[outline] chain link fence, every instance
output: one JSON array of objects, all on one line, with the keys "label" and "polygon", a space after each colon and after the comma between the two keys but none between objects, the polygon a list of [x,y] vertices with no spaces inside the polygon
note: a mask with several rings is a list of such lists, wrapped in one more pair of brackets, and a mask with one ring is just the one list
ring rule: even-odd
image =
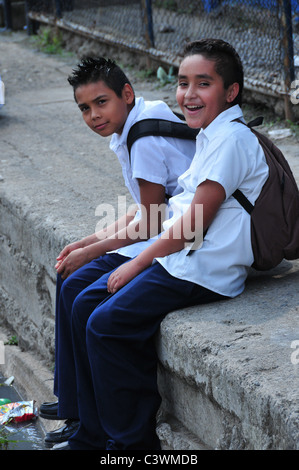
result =
[{"label": "chain link fence", "polygon": [[284,112],[288,113],[290,88],[296,77],[296,65],[299,60],[299,0],[146,0],[27,0],[26,5],[27,14],[30,21],[39,21],[61,27],[110,44],[119,45],[134,52],[138,51],[169,66],[178,67],[185,42],[205,37],[215,37],[223,39],[232,44],[239,53],[243,62],[246,80],[245,87],[274,96],[287,96]]}]

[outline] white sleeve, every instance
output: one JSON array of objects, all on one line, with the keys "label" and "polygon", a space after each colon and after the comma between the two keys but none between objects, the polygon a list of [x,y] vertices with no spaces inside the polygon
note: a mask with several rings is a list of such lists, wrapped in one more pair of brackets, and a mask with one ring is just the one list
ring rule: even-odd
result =
[{"label": "white sleeve", "polygon": [[245,141],[239,134],[237,139],[235,135],[231,135],[228,139],[211,146],[206,156],[197,181],[198,185],[207,179],[217,182],[223,186],[226,194],[226,199],[230,197],[236,189],[240,188],[241,185],[245,178],[250,172],[253,166],[258,143],[255,140],[250,148],[247,137]]},{"label": "white sleeve", "polygon": [[131,152],[131,158],[132,178],[140,178],[153,183],[161,184],[166,187],[168,176],[168,171],[166,163],[165,152],[170,151],[170,147],[166,140],[162,137],[146,136],[137,140],[132,147]]}]

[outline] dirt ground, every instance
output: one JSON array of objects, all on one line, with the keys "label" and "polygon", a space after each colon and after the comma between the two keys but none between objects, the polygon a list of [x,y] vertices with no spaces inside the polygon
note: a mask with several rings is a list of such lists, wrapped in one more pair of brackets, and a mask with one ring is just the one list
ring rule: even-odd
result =
[{"label": "dirt ground", "polygon": [[[18,94],[23,91],[40,90],[66,83],[66,70],[76,65],[78,61],[78,55],[74,52],[65,52],[53,55],[42,52],[39,48],[35,39],[22,31],[16,32],[0,32],[0,74],[5,84],[6,96],[6,102],[9,102],[11,96]],[[286,156],[299,157],[299,128],[298,124],[289,125],[282,119],[264,107],[251,105],[247,103],[242,108],[247,121],[259,115],[264,115],[264,124],[258,129],[264,133],[278,129],[291,129],[291,135],[283,138],[272,136],[275,143],[282,149]],[[138,66],[132,67],[132,60],[130,65],[120,64],[133,82],[135,90],[149,99],[163,99],[174,109],[178,110],[175,98],[175,83],[162,86],[154,74],[149,77],[145,70],[141,71]],[[86,51],[86,45],[78,46],[78,40],[68,46],[68,50]]]}]

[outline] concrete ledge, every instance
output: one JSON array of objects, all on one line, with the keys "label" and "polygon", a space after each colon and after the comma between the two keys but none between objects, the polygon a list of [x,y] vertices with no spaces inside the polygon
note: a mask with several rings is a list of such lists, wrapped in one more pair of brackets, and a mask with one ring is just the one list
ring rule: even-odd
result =
[{"label": "concrete ledge", "polygon": [[[298,338],[298,302],[293,287],[299,276],[299,262],[292,266],[285,262],[270,276],[263,275],[263,282],[257,276],[250,280],[247,291],[239,299],[174,312],[168,315],[161,325],[161,331],[157,338],[157,345],[160,359],[159,374],[159,385],[163,400],[158,419],[158,433],[164,449],[189,450],[222,449],[299,450],[299,401],[298,397],[299,361],[292,345]],[[45,361],[33,352],[25,351],[16,346],[5,346],[5,364],[0,367],[5,376],[15,375],[17,388],[26,399],[35,399],[38,404],[55,399],[52,392],[53,384],[53,375]],[[59,427],[60,422],[41,420],[45,432]],[[1,333],[0,340],[5,340],[9,337]]]},{"label": "concrete ledge", "polygon": [[294,341],[299,346],[298,293],[295,288],[299,278],[299,263],[284,263],[271,274],[255,275],[249,280],[246,292],[237,299],[170,313],[163,322],[158,343],[160,360],[162,364],[160,377],[165,415],[175,416],[192,434],[213,449],[299,449],[299,400],[298,396],[299,362],[294,353]]},{"label": "concrete ledge", "polygon": [[[159,379],[163,402],[160,419],[159,434],[165,448],[184,449],[210,448],[215,449],[299,449],[299,400],[298,396],[299,374],[299,361],[292,346],[299,340],[299,296],[298,292],[299,266],[298,262],[284,262],[270,273],[260,274],[252,273],[245,293],[236,299],[173,312],[163,321],[157,343],[161,363]],[[3,197],[0,202],[1,230],[0,257],[3,268],[1,278],[1,317],[17,333],[22,351],[11,346],[8,358],[7,371],[18,378],[27,395],[40,402],[47,400],[46,396],[50,394],[51,377],[36,359],[32,362],[31,355],[36,354],[49,364],[53,361],[54,331],[55,279],[50,261],[56,252],[62,239],[46,220],[26,216],[26,211]],[[48,388],[46,394],[43,381],[46,375]]]}]

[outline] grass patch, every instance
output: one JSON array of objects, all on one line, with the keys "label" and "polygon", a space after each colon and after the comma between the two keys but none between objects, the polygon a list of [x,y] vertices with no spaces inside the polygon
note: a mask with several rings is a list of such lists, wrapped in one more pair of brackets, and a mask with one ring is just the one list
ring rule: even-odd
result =
[{"label": "grass patch", "polygon": [[33,41],[39,50],[45,53],[50,54],[62,55],[63,51],[63,44],[62,35],[58,28],[41,27],[37,35],[33,37]]}]

